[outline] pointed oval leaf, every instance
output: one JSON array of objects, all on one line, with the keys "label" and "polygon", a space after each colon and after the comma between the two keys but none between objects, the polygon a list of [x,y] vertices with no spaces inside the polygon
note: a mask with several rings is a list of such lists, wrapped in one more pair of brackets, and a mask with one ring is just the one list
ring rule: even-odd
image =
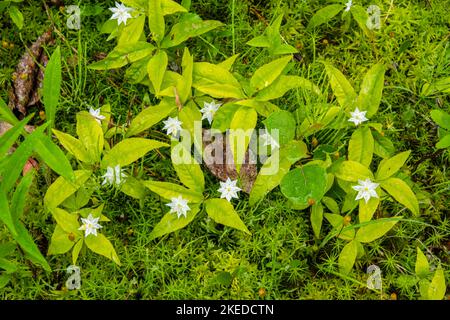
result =
[{"label": "pointed oval leaf", "polygon": [[98,232],[97,236],[91,234],[83,239],[89,249],[98,254],[102,255],[111,260],[114,261],[117,265],[121,265],[119,257],[118,257],[114,248],[110,241],[102,234]]},{"label": "pointed oval leaf", "polygon": [[371,221],[369,224],[360,227],[357,232],[355,239],[362,243],[369,243],[376,240],[380,238],[384,235],[395,226],[395,225],[402,217],[396,218],[384,218]]},{"label": "pointed oval leaf", "polygon": [[193,203],[199,203],[203,201],[203,195],[197,191],[191,190],[175,184],[166,182],[150,181],[143,181],[142,183],[148,188],[166,200],[170,200],[177,197],[181,195],[185,199]]},{"label": "pointed oval leaf", "polygon": [[176,213],[166,213],[158,224],[154,228],[150,234],[149,239],[151,240],[173,232],[183,228],[193,221],[200,209],[199,205],[189,205],[190,210],[186,212],[187,217],[181,216],[179,219]]},{"label": "pointed oval leaf", "polygon": [[362,164],[367,167],[369,167],[372,160],[374,147],[374,140],[371,131],[368,127],[362,127],[355,130],[351,137],[349,142],[348,155],[348,159],[352,161],[358,162]]},{"label": "pointed oval leaf", "polygon": [[251,234],[248,229],[242,221],[238,214],[233,207],[232,204],[225,199],[210,199],[205,202],[205,206],[208,216],[212,219],[217,223],[221,224],[237,229],[246,233]]},{"label": "pointed oval leaf", "polygon": [[382,160],[379,165],[375,176],[377,180],[384,180],[390,177],[399,171],[400,169],[405,163],[409,156],[411,152],[412,151],[407,151],[396,155],[394,157],[387,159]]},{"label": "pointed oval leaf", "polygon": [[342,274],[347,275],[351,270],[352,269],[356,259],[358,246],[356,240],[352,240],[352,241],[345,245],[339,256],[338,261],[339,269]]},{"label": "pointed oval leaf", "polygon": [[380,183],[381,187],[393,197],[397,201],[403,205],[410,210],[414,215],[419,215],[419,206],[418,201],[415,195],[409,186],[403,180],[396,178],[389,178]]},{"label": "pointed oval leaf", "polygon": [[287,56],[282,58],[275,60],[263,66],[256,70],[250,81],[250,85],[254,90],[259,91],[271,85],[281,74],[288,63],[292,60],[292,56]]},{"label": "pointed oval leaf", "polygon": [[120,142],[116,145],[103,157],[102,162],[102,168],[113,167],[119,165],[122,167],[126,166],[132,163],[145,156],[151,150],[163,147],[168,147],[169,145],[165,143],[154,140],[141,138],[128,138]]}]

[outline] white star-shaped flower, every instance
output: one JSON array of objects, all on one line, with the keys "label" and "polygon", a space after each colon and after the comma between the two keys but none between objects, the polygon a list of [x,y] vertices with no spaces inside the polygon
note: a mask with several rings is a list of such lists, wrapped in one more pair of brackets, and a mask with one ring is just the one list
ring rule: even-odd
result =
[{"label": "white star-shaped flower", "polygon": [[186,219],[187,217],[187,211],[191,210],[190,209],[188,205],[188,200],[183,199],[181,195],[176,198],[171,198],[171,202],[167,204],[165,204],[171,208],[169,212],[170,213],[176,213],[179,219],[183,215]]},{"label": "white star-shaped flower", "polygon": [[202,120],[206,118],[211,125],[214,115],[219,108],[219,107],[223,104],[219,103],[216,104],[214,100],[210,103],[204,102],[204,106],[200,111],[202,114]]},{"label": "white star-shaped flower", "polygon": [[114,13],[110,19],[117,19],[118,21],[118,25],[120,25],[123,21],[124,25],[126,25],[127,19],[132,18],[131,14],[130,13],[133,9],[126,6],[117,2],[115,2],[115,8],[109,8],[109,10]]},{"label": "white star-shaped flower", "polygon": [[101,123],[101,121],[105,119],[105,116],[101,115],[101,109],[93,109],[92,106],[89,110],[89,112],[96,120],[100,125]]},{"label": "white star-shaped flower", "polygon": [[231,201],[232,198],[239,198],[237,194],[237,192],[241,191],[241,189],[240,188],[236,186],[237,182],[237,180],[232,181],[229,177],[225,182],[220,182],[220,187],[217,191],[221,192],[221,198],[225,198],[228,200],[226,201]]},{"label": "white star-shaped flower", "polygon": [[273,150],[277,148],[279,148],[279,144],[277,140],[272,137],[274,136],[270,135],[266,130],[260,137],[262,141],[263,146],[271,146],[271,150]]},{"label": "white star-shaped flower", "polygon": [[90,234],[97,236],[97,230],[103,227],[99,224],[98,225],[99,218],[94,218],[91,213],[90,215],[86,218],[81,218],[81,220],[83,224],[78,230],[84,230],[85,232],[85,237],[86,237]]},{"label": "white star-shaped flower", "polygon": [[378,198],[378,193],[377,195],[376,188],[380,185],[377,183],[375,183],[370,180],[368,178],[364,180],[358,180],[359,185],[353,186],[351,188],[359,192],[358,193],[355,199],[356,200],[364,199],[366,203],[368,202],[371,197],[375,197]]},{"label": "white star-shaped flower", "polygon": [[124,173],[124,169],[121,169],[120,165],[116,165],[113,169],[113,167],[107,167],[107,172],[101,177],[105,179],[104,180],[102,184],[103,185],[108,184],[112,185],[116,185],[118,186],[124,182],[124,178],[128,176]]},{"label": "white star-shaped flower", "polygon": [[349,0],[346,4],[345,12],[346,10],[346,12],[350,11],[350,10],[352,6],[352,0]]},{"label": "white star-shaped flower", "polygon": [[176,138],[182,129],[181,127],[182,123],[177,117],[174,118],[168,117],[168,119],[164,121],[163,120],[164,125],[163,130],[166,130],[167,134],[167,135],[171,135]]},{"label": "white star-shaped flower", "polygon": [[365,115],[366,115],[367,111],[360,111],[357,107],[354,112],[350,112],[351,116],[351,117],[348,121],[352,122],[357,126],[365,121],[367,121],[368,120]]}]

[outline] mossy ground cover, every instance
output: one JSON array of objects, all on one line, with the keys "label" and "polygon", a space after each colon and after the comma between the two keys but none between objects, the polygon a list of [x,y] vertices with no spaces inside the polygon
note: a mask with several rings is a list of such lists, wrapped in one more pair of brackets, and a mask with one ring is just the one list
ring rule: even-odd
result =
[{"label": "mossy ground cover", "polygon": [[[69,255],[47,257],[53,272],[48,273],[30,263],[20,254],[15,257],[22,267],[0,292],[1,299],[322,299],[418,299],[420,295],[414,271],[417,246],[426,249],[434,265],[440,260],[449,284],[450,223],[449,218],[450,196],[449,151],[436,150],[437,127],[430,118],[430,111],[437,108],[450,111],[449,95],[441,92],[427,97],[422,94],[423,85],[450,76],[449,28],[448,1],[372,1],[382,9],[382,26],[376,37],[366,37],[353,20],[349,23],[336,18],[312,32],[305,27],[313,14],[325,5],[327,1],[243,1],[201,0],[192,2],[192,10],[203,18],[222,21],[225,26],[189,41],[190,51],[197,61],[219,62],[237,52],[241,53],[235,67],[237,72],[247,75],[271,59],[260,49],[244,44],[261,33],[280,13],[284,16],[281,32],[285,41],[298,49],[295,66],[290,72],[310,80],[329,90],[322,60],[327,60],[343,72],[356,88],[360,85],[365,71],[377,61],[387,65],[384,93],[376,121],[383,124],[384,132],[394,143],[396,150],[413,150],[407,165],[420,205],[420,217],[409,215],[384,237],[368,245],[365,253],[348,276],[339,275],[338,256],[346,242],[339,240],[323,244],[313,237],[308,213],[292,209],[278,188],[253,208],[245,195],[234,205],[253,236],[218,225],[202,214],[186,228],[157,240],[149,241],[148,236],[163,214],[164,204],[158,196],[150,195],[141,203],[113,190],[102,189],[95,192],[94,201],[105,203],[104,211],[111,220],[106,231],[121,259],[122,267],[91,252],[81,256],[78,263],[82,270],[82,289],[74,291],[65,290],[66,269],[71,263]],[[86,67],[114,47],[98,29],[110,16],[108,9],[114,2],[83,1],[81,30],[67,30],[64,10],[51,6],[46,10],[41,1],[27,1],[19,6],[26,21],[21,33],[4,14],[0,19],[0,37],[5,44],[0,50],[0,95],[6,101],[13,71],[26,47],[53,24],[56,31],[56,43],[60,45],[63,59],[62,95],[57,114],[56,129],[74,134],[76,112],[110,103],[112,115],[116,122],[123,123],[154,101],[143,86],[129,84],[123,80],[123,70],[97,72]],[[42,252],[46,252],[54,227],[53,219],[43,205],[43,196],[54,178],[42,167],[27,201],[24,221]],[[163,150],[148,155],[141,164],[145,175],[173,182],[176,178],[168,153]],[[313,102],[305,92],[294,90],[277,102],[281,108],[292,112]],[[366,289],[367,267],[373,263],[381,268],[383,283],[382,294]],[[383,206],[377,215],[404,210],[401,205],[393,202]],[[206,175],[207,194],[217,196],[213,175]],[[317,142],[324,143],[336,138],[323,135],[308,138],[308,147]],[[0,241],[8,241],[10,236],[2,224],[0,231]],[[373,2],[362,1],[361,5],[366,7]],[[174,58],[181,61],[182,51]],[[29,113],[40,113],[35,107]]]}]

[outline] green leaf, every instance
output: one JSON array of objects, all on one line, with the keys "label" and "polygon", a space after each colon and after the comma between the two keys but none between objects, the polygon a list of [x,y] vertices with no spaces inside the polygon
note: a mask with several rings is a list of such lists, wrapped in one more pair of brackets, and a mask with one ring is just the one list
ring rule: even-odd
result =
[{"label": "green leaf", "polygon": [[347,244],[344,247],[339,256],[338,262],[340,273],[347,275],[351,270],[355,262],[357,254],[357,249],[358,245],[356,240],[352,240]]},{"label": "green leaf", "polygon": [[16,229],[14,220],[10,210],[8,200],[5,193],[4,192],[0,192],[0,221],[2,221],[7,227],[13,235],[14,236],[18,235],[17,234],[17,230]]},{"label": "green leaf", "polygon": [[176,105],[174,101],[170,99],[163,99],[158,106],[149,107],[140,112],[132,121],[126,133],[126,137],[134,136],[146,130],[154,125],[158,123],[163,119],[169,116],[172,112],[176,110]]},{"label": "green leaf", "polygon": [[203,194],[193,190],[187,189],[181,186],[171,183],[166,182],[150,181],[142,181],[143,184],[153,192],[154,192],[166,200],[170,200],[177,197],[181,195],[185,199],[193,203],[199,203],[203,201]]},{"label": "green leaf", "polygon": [[267,119],[263,121],[269,134],[272,132],[272,135],[278,129],[278,142],[280,146],[284,145],[291,142],[295,136],[296,123],[295,119],[291,113],[287,111],[282,110],[272,113]]},{"label": "green leaf", "polygon": [[403,205],[411,211],[415,215],[419,215],[419,206],[418,201],[415,195],[411,189],[403,180],[396,178],[390,178],[381,182],[380,181],[380,186],[387,192],[397,201]]},{"label": "green leaf", "polygon": [[[339,214],[340,212],[339,206],[337,202],[332,198],[326,196],[322,198],[322,202],[331,212],[335,214]],[[334,176],[331,174],[327,174],[327,176],[329,180],[327,188],[327,190],[331,189],[332,183],[330,183],[330,181],[334,182]]]},{"label": "green leaf", "polygon": [[367,178],[374,179],[372,172],[368,168],[361,164],[357,162],[353,161],[343,161],[335,166],[334,165],[331,173],[334,173],[336,177],[345,181],[355,182],[359,180],[364,180]]},{"label": "green leaf", "polygon": [[344,240],[351,241],[355,238],[355,229],[353,228],[349,228],[352,226],[344,226],[344,217],[338,214],[333,214],[325,213],[324,215],[326,219],[330,222],[334,229],[333,231],[337,232],[336,234],[339,238]]},{"label": "green leaf", "polygon": [[146,66],[150,60],[151,56],[148,56],[135,62],[131,64],[129,68],[126,70],[125,77],[126,80],[133,84],[137,84],[143,82],[143,81],[146,77],[148,74]]},{"label": "green leaf", "polygon": [[75,182],[73,183],[67,180],[63,177],[58,177],[48,189],[44,198],[44,203],[46,207],[50,209],[55,208],[71,195],[77,191],[89,178],[92,174],[92,172],[88,170],[78,170],[74,172],[75,178]]},{"label": "green leaf", "polygon": [[48,250],[47,255],[52,255],[63,254],[67,252],[74,246],[75,242],[70,240],[69,238],[69,234],[61,228],[60,224],[56,225],[55,229],[51,238],[51,241]]},{"label": "green leaf", "polygon": [[141,181],[131,176],[129,176],[121,186],[121,191],[129,196],[134,198],[137,199],[143,199],[147,196],[148,192],[148,191],[141,182]]},{"label": "green leaf", "polygon": [[161,0],[148,0],[148,15],[149,27],[151,31],[154,41],[159,44],[164,37],[165,31],[165,24],[164,17],[162,9]]},{"label": "green leaf", "polygon": [[299,160],[307,156],[307,145],[300,141],[294,141],[289,144],[280,148],[279,150],[275,150],[271,156],[265,161],[254,183],[250,194],[249,203],[252,206],[272,190],[279,185],[283,178],[287,173],[292,165]]},{"label": "green leaf", "polygon": [[366,24],[368,19],[368,15],[365,9],[362,7],[358,5],[352,5],[352,7],[350,11],[353,17],[359,26],[364,32],[367,36],[371,35],[370,31]]},{"label": "green leaf", "polygon": [[161,49],[158,53],[151,58],[147,66],[147,70],[150,80],[152,83],[156,93],[156,95],[160,95],[159,94],[165,71],[166,71],[168,62],[168,58],[166,52]]},{"label": "green leaf", "polygon": [[311,211],[310,218],[313,231],[316,238],[320,238],[320,233],[322,225],[323,219],[323,208],[322,203],[318,202],[311,207]]},{"label": "green leaf", "polygon": [[339,70],[327,63],[325,63],[325,69],[330,81],[331,86],[334,94],[340,106],[345,110],[354,110],[353,106],[356,101],[357,97],[356,93],[354,89],[343,74]]},{"label": "green leaf", "polygon": [[188,10],[184,7],[176,2],[172,0],[161,0],[161,6],[162,14],[165,15],[170,15],[179,12],[187,12]]},{"label": "green leaf", "polygon": [[100,157],[102,153],[104,144],[104,140],[103,131],[100,125],[92,115],[87,112],[83,111],[76,114],[77,121],[77,125],[76,129],[79,139],[87,151],[92,162],[100,162]]},{"label": "green leaf", "polygon": [[240,107],[234,114],[232,120],[230,124],[230,131],[228,135],[229,141],[229,146],[233,155],[233,159],[238,173],[240,172],[241,165],[243,164],[245,157],[245,152],[246,152],[251,139],[252,134],[257,122],[257,114],[255,110],[250,108],[244,107]]},{"label": "green leaf", "polygon": [[438,149],[442,149],[450,147],[450,134],[449,134],[445,136],[435,145],[437,146],[434,146]]},{"label": "green leaf", "polygon": [[[19,120],[16,117],[12,111],[6,104],[0,96],[0,120],[6,121],[7,122],[15,126],[19,124]],[[30,119],[32,116],[33,115],[29,115]],[[22,120],[23,121],[26,119]],[[1,147],[1,143],[0,145]]]},{"label": "green leaf", "polygon": [[70,153],[76,157],[79,161],[87,163],[90,163],[91,160],[89,155],[86,149],[82,143],[81,142],[81,141],[70,135],[62,132],[55,129],[52,130],[56,137],[65,149]]},{"label": "green leaf", "polygon": [[33,181],[33,173],[29,172],[23,177],[18,185],[15,190],[13,196],[11,200],[11,205],[10,209],[12,218],[16,224],[22,216],[24,211],[26,199],[30,187]]},{"label": "green leaf", "polygon": [[210,199],[205,202],[205,206],[208,216],[212,219],[217,223],[237,229],[246,233],[251,234],[233,207],[232,204],[225,199]]},{"label": "green leaf", "polygon": [[362,111],[367,111],[367,117],[370,118],[375,115],[377,111],[381,101],[383,88],[384,84],[384,78],[385,68],[383,64],[376,64],[367,72],[363,80],[357,102],[358,107]]},{"label": "green leaf", "polygon": [[59,208],[53,208],[52,207],[51,212],[57,223],[66,233],[74,233],[74,235],[81,235],[81,232],[78,230],[80,226],[80,224],[78,220],[78,216],[75,214],[71,214],[64,210]]},{"label": "green leaf", "polygon": [[[179,120],[182,122],[182,128],[185,130],[189,131],[189,133],[191,137],[191,142],[193,142],[196,137],[195,132],[195,124],[197,123],[201,123],[201,121],[202,115],[195,103],[191,101],[186,105],[181,110],[178,115]],[[200,132],[198,134],[201,136]]]},{"label": "green leaf", "polygon": [[13,145],[17,140],[22,133],[27,123],[29,122],[33,115],[30,115],[24,119],[5,132],[1,137],[0,135],[0,159],[4,157],[7,153],[8,151]]},{"label": "green leaf", "polygon": [[197,63],[194,63],[193,80],[193,87],[202,92],[216,98],[233,98],[240,99],[245,97],[240,85],[234,76],[227,70],[217,65],[204,62]]},{"label": "green leaf", "polygon": [[109,259],[113,261],[118,265],[121,265],[119,257],[118,257],[114,248],[110,241],[102,234],[98,232],[97,236],[91,235],[84,238],[84,241],[89,249],[96,253],[104,256]]},{"label": "green leaf", "polygon": [[149,236],[149,241],[154,239],[173,232],[183,228],[193,221],[193,220],[199,211],[200,208],[199,205],[189,205],[190,209],[187,213],[187,217],[181,216],[179,219],[176,213],[166,213],[161,220],[155,227],[152,231]]},{"label": "green leaf", "polygon": [[143,41],[139,41],[133,44],[115,47],[108,55],[105,59],[91,64],[88,68],[95,70],[105,70],[121,68],[129,63],[132,63],[138,61],[147,57],[154,51],[155,47],[151,44],[147,42]]},{"label": "green leaf", "polygon": [[28,141],[32,144],[35,151],[45,162],[48,166],[58,174],[69,180],[74,180],[74,175],[71,164],[62,151],[59,147],[55,145],[49,137],[43,134],[43,126],[33,132],[30,136],[27,137]]},{"label": "green leaf", "polygon": [[308,80],[304,78],[296,76],[291,76],[281,75],[270,85],[262,90],[257,94],[256,99],[260,101],[267,101],[279,98],[283,96],[290,90],[297,88],[301,88],[309,91],[319,95],[322,94],[320,90],[315,84]]},{"label": "green leaf", "polygon": [[187,47],[186,47],[183,54],[182,63],[182,75],[184,80],[181,86],[178,87],[180,101],[183,105],[192,94],[193,71],[194,66],[193,57],[190,53]]},{"label": "green leaf", "polygon": [[0,168],[0,175],[2,179],[0,186],[0,191],[9,192],[14,186],[20,175],[25,164],[32,153],[33,149],[33,144],[27,139],[22,143],[21,143],[14,153],[5,159]]},{"label": "green leaf", "polygon": [[230,57],[218,64],[218,66],[225,69],[229,71],[233,68],[232,67],[236,60],[239,56],[239,54],[236,54]]},{"label": "green leaf", "polygon": [[303,206],[312,205],[319,202],[322,198],[324,196],[327,184],[327,175],[324,168],[316,165],[310,165],[295,169],[286,174],[281,183],[281,191],[285,197],[292,201],[294,205]]},{"label": "green leaf", "polygon": [[72,264],[75,265],[76,265],[77,260],[80,252],[83,246],[84,242],[81,238],[74,246],[72,252]]},{"label": "green leaf", "polygon": [[391,157],[395,152],[395,148],[391,140],[383,136],[379,133],[377,132],[373,132],[374,142],[374,153],[384,159]]},{"label": "green leaf", "polygon": [[264,117],[267,117],[271,115],[271,114],[280,110],[280,108],[272,103],[267,101],[258,101],[254,99],[248,99],[244,100],[236,101],[235,104],[250,107],[254,109],[258,114]]},{"label": "green leaf", "polygon": [[190,38],[198,36],[208,32],[214,29],[223,25],[221,22],[213,20],[208,20],[204,21],[195,19],[195,21],[191,20],[182,21],[175,24],[172,28],[170,32],[164,39],[161,44],[161,48],[168,48],[176,46],[184,42]]},{"label": "green leaf", "polygon": [[163,147],[167,147],[170,145],[155,140],[140,138],[129,138],[123,140],[113,147],[103,158],[101,165],[102,168],[113,167],[119,165],[122,167],[126,166],[132,163],[145,156],[151,150]]},{"label": "green leaf", "polygon": [[360,227],[357,232],[355,239],[362,243],[369,243],[378,239],[385,235],[388,231],[394,227],[394,226],[402,217],[396,218],[384,218],[371,221],[369,224]]},{"label": "green leaf", "polygon": [[190,163],[184,163],[179,160],[176,155],[173,151],[174,150],[172,147],[171,157],[173,166],[181,182],[187,187],[200,193],[203,193],[205,187],[205,183],[204,176],[199,164],[194,158],[190,156]]},{"label": "green leaf", "polygon": [[221,132],[225,132],[230,126],[232,120],[235,113],[240,107],[240,105],[227,103],[221,106],[214,115],[213,121],[211,127],[213,129],[219,130]]},{"label": "green leaf", "polygon": [[432,110],[431,113],[431,117],[436,124],[445,129],[450,130],[450,114],[447,113],[442,110]]},{"label": "green leaf", "polygon": [[256,70],[250,81],[250,85],[254,90],[259,91],[271,85],[281,74],[288,63],[292,60],[292,56],[287,56],[282,58],[275,60],[263,66]]},{"label": "green leaf", "polygon": [[128,46],[133,44],[139,41],[142,35],[143,35],[145,22],[145,15],[141,15],[133,19],[125,26],[121,32],[121,34],[118,41],[118,46],[122,47],[123,46]]},{"label": "green leaf", "polygon": [[51,122],[50,126],[54,126],[55,124],[56,109],[58,105],[60,96],[61,84],[62,80],[61,67],[61,58],[60,47],[58,46],[53,53],[45,69],[45,73],[43,83],[43,101],[45,108],[46,117]]},{"label": "green leaf", "polygon": [[369,167],[372,160],[374,147],[374,140],[371,131],[368,127],[360,127],[354,131],[349,142],[348,153],[348,159],[352,161],[358,162],[362,164],[366,167]]},{"label": "green leaf", "polygon": [[250,46],[257,47],[269,47],[271,46],[271,42],[270,41],[266,36],[262,35],[263,36],[258,36],[247,42],[246,44]]},{"label": "green leaf", "polygon": [[411,152],[412,151],[407,151],[399,154],[391,158],[382,160],[379,165],[376,173],[375,176],[377,180],[384,180],[390,177],[399,171],[400,169],[405,163],[409,156]]},{"label": "green leaf", "polygon": [[329,5],[317,11],[310,20],[307,26],[307,29],[312,29],[317,27],[322,24],[326,23],[339,13],[343,8],[344,7],[340,4],[332,4],[334,5]]},{"label": "green leaf", "polygon": [[428,289],[428,299],[433,300],[442,300],[445,296],[446,290],[445,277],[444,272],[441,266],[442,265],[439,265],[435,273],[430,285]]},{"label": "green leaf", "polygon": [[372,218],[377,209],[380,202],[380,199],[375,197],[371,197],[367,203],[363,199],[359,200],[359,223],[369,222]]},{"label": "green leaf", "polygon": [[9,14],[11,18],[14,23],[18,28],[20,30],[23,28],[24,20],[23,14],[21,12],[16,6],[10,6],[9,9]]},{"label": "green leaf", "polygon": [[417,257],[415,267],[415,272],[418,277],[423,279],[428,277],[430,273],[430,267],[427,259],[423,252],[421,251],[419,247],[417,247]]},{"label": "green leaf", "polygon": [[14,238],[20,246],[28,255],[32,261],[40,265],[47,271],[51,271],[51,269],[47,262],[40,252],[38,248],[34,242],[31,236],[23,225],[22,223],[17,223],[16,226],[17,234]]}]

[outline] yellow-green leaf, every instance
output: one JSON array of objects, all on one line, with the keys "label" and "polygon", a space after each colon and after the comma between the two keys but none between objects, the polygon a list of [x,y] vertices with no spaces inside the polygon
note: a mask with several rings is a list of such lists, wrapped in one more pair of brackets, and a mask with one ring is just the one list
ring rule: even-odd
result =
[{"label": "yellow-green leaf", "polygon": [[48,189],[44,197],[44,203],[46,207],[50,209],[55,208],[71,195],[77,191],[89,178],[91,176],[92,172],[88,170],[80,170],[74,171],[75,177],[75,182],[73,183],[69,181],[62,177],[58,177]]},{"label": "yellow-green leaf", "polygon": [[75,156],[78,160],[82,162],[89,163],[91,160],[89,155],[86,149],[82,143],[81,142],[81,141],[70,135],[62,132],[55,129],[52,130],[56,137],[65,149],[70,153]]},{"label": "yellow-green leaf", "polygon": [[271,85],[281,74],[286,66],[292,58],[292,56],[287,56],[282,58],[275,60],[263,66],[256,70],[250,81],[250,85],[254,90],[259,91]]},{"label": "yellow-green leaf", "polygon": [[199,205],[189,205],[190,209],[186,214],[186,217],[182,216],[179,219],[176,213],[169,213],[171,212],[166,213],[158,224],[154,228],[148,237],[150,241],[151,240],[173,232],[177,230],[181,229],[188,225],[195,217],[199,211]]},{"label": "yellow-green leaf", "polygon": [[428,289],[428,299],[433,300],[441,300],[445,297],[446,289],[445,279],[444,272],[441,266],[442,265],[439,265],[435,273],[430,285]]},{"label": "yellow-green leaf", "polygon": [[382,160],[379,165],[375,176],[377,180],[384,180],[390,177],[400,170],[400,169],[405,163],[409,156],[411,152],[412,151],[407,151],[396,155],[394,157],[387,159]]},{"label": "yellow-green leaf", "polygon": [[368,127],[361,127],[354,131],[349,142],[348,155],[348,159],[352,161],[358,162],[362,164],[367,167],[369,167],[372,160],[374,147],[374,140],[371,131]]},{"label": "yellow-green leaf", "polygon": [[102,168],[111,167],[118,165],[123,167],[132,163],[141,158],[151,150],[163,147],[168,147],[169,145],[165,143],[154,140],[141,138],[129,138],[123,140],[116,145],[103,157],[102,164]]},{"label": "yellow-green leaf", "polygon": [[394,227],[394,225],[403,217],[399,217],[395,218],[384,218],[371,221],[369,224],[360,227],[357,232],[355,238],[358,241],[362,243],[369,243],[378,239],[385,235],[388,231]]},{"label": "yellow-green leaf", "polygon": [[149,61],[147,65],[147,70],[150,80],[152,83],[156,93],[158,96],[160,91],[166,69],[167,69],[168,59],[166,52],[161,50],[152,57]]},{"label": "yellow-green leaf", "polygon": [[420,278],[427,278],[430,272],[430,267],[427,259],[423,252],[421,251],[419,247],[417,247],[417,255],[415,267],[415,271],[416,275]]},{"label": "yellow-green leaf", "polygon": [[414,215],[419,215],[419,206],[418,201],[415,195],[409,186],[403,180],[396,178],[389,178],[380,183],[381,187],[393,197],[397,201],[403,205],[410,210]]},{"label": "yellow-green leaf", "polygon": [[380,202],[380,199],[375,197],[371,197],[367,203],[366,203],[364,199],[359,200],[359,221],[360,223],[367,222],[371,220]]},{"label": "yellow-green leaf", "polygon": [[335,166],[332,173],[334,173],[336,177],[345,181],[355,182],[359,180],[363,180],[367,178],[373,179],[373,175],[371,171],[366,167],[358,162],[352,161],[344,161]]},{"label": "yellow-green leaf", "polygon": [[351,241],[345,245],[339,256],[338,261],[339,269],[342,274],[347,275],[351,270],[355,262],[357,254],[357,248],[358,248],[356,239]]},{"label": "yellow-green leaf", "polygon": [[210,199],[205,202],[205,206],[208,216],[212,219],[217,223],[225,225],[242,231],[248,234],[251,234],[233,207],[232,204],[225,199]]},{"label": "yellow-green leaf", "polygon": [[92,162],[99,162],[103,150],[104,142],[103,131],[101,126],[93,116],[87,112],[83,111],[77,114],[77,134],[80,140],[87,151]]},{"label": "yellow-green leaf", "polygon": [[153,192],[154,192],[160,196],[165,199],[170,200],[177,197],[181,195],[185,199],[193,203],[199,203],[203,201],[203,196],[200,192],[193,190],[184,188],[184,187],[171,183],[166,182],[150,181],[143,181],[142,183]]},{"label": "yellow-green leaf", "polygon": [[120,266],[121,265],[119,257],[118,257],[114,248],[110,241],[102,234],[98,232],[97,236],[91,234],[83,239],[89,249],[96,253],[104,256],[109,259],[113,261]]}]

